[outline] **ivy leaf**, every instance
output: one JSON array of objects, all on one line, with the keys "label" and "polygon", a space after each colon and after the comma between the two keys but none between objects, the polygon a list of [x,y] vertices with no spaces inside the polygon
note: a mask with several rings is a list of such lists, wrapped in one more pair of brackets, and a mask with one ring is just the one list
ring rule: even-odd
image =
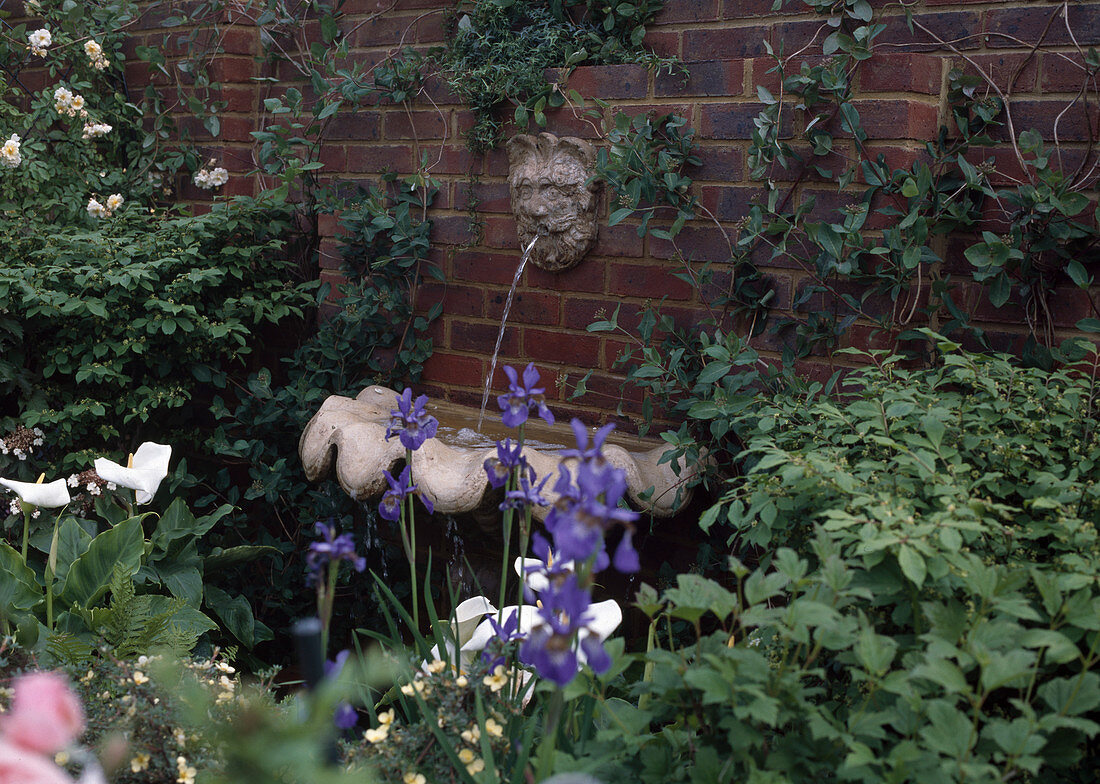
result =
[{"label": "ivy leaf", "polygon": [[1087,289],[1092,282],[1084,267],[1080,262],[1075,259],[1069,261],[1065,270],[1068,275],[1075,285],[1082,289]]}]

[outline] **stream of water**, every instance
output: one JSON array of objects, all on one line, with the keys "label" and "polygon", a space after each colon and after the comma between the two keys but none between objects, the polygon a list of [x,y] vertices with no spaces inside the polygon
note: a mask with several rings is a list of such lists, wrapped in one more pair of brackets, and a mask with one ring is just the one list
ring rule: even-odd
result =
[{"label": "stream of water", "polygon": [[490,392],[492,380],[494,376],[499,352],[505,330],[508,317],[513,298],[524,269],[535,243],[541,238],[541,234],[536,234],[524,251],[514,276],[502,315],[501,323],[493,353],[489,373],[486,377],[485,384],[476,430],[480,432],[483,419]]}]

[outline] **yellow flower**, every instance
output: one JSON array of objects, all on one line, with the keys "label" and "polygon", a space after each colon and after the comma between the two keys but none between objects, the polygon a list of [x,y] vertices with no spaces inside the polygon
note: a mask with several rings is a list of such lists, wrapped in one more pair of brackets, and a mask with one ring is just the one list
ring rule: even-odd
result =
[{"label": "yellow flower", "polygon": [[430,674],[437,674],[443,671],[447,666],[444,661],[436,659],[424,666]]},{"label": "yellow flower", "polygon": [[469,749],[461,749],[458,754],[459,760],[464,764],[468,765],[473,762],[476,756],[474,752]]},{"label": "yellow flower", "polygon": [[492,718],[487,718],[485,724],[485,731],[491,736],[497,738],[501,738],[503,734],[503,729],[502,725]]},{"label": "yellow flower", "polygon": [[508,678],[504,665],[497,665],[494,669],[492,674],[485,676],[483,682],[486,686],[490,687],[491,691],[496,692],[500,691],[508,682]]},{"label": "yellow flower", "polygon": [[133,773],[138,773],[148,769],[150,761],[150,755],[143,753],[138,753],[130,760],[130,768]]},{"label": "yellow flower", "polygon": [[177,784],[195,784],[195,777],[197,772],[195,768],[188,766],[186,758],[182,756],[177,756],[177,764],[178,776],[176,780]]},{"label": "yellow flower", "polygon": [[132,679],[135,684],[140,685],[147,683],[149,679],[142,671],[138,670],[133,673]]},{"label": "yellow flower", "polygon": [[393,709],[377,714],[377,719],[382,726],[386,726],[392,724],[395,717]]},{"label": "yellow flower", "polygon": [[56,753],[54,757],[54,761],[57,765],[62,766],[66,765],[70,760],[70,756],[69,752],[64,750]]},{"label": "yellow flower", "polygon": [[468,729],[463,731],[461,734],[461,738],[468,743],[472,744],[476,744],[480,737],[480,728],[475,724]]},{"label": "yellow flower", "polygon": [[485,769],[485,762],[481,759],[475,759],[474,761],[466,765],[466,770],[471,775],[475,775]]},{"label": "yellow flower", "polygon": [[384,724],[377,728],[373,728],[367,729],[364,733],[364,739],[368,742],[373,744],[381,742],[387,738],[389,726],[388,724]]},{"label": "yellow flower", "polygon": [[468,683],[468,679],[464,675],[460,675],[455,681],[455,683],[458,687],[463,688],[467,687]]},{"label": "yellow flower", "polygon": [[426,779],[424,775],[410,770],[405,773],[403,779],[403,784],[426,784]]},{"label": "yellow flower", "polygon": [[182,749],[186,744],[186,733],[180,728],[175,728],[173,731],[173,738],[178,746]]}]

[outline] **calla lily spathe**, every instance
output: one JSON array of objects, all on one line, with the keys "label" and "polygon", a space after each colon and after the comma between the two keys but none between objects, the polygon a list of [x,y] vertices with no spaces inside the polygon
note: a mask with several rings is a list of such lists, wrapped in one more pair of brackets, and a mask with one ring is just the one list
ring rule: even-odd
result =
[{"label": "calla lily spathe", "polygon": [[0,484],[16,493],[24,503],[39,508],[56,508],[66,506],[71,500],[65,479],[59,479],[49,483],[30,483],[0,478]]},{"label": "calla lily spathe", "polygon": [[97,458],[94,462],[95,472],[105,480],[135,491],[135,502],[140,505],[149,503],[167,474],[173,447],[152,442],[143,442],[132,456],[129,467],[125,467],[105,458]]}]

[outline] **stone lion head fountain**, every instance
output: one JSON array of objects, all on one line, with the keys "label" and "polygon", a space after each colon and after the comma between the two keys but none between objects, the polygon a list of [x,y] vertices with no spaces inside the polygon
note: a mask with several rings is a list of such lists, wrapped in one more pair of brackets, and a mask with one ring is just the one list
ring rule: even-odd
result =
[{"label": "stone lion head fountain", "polygon": [[516,135],[507,144],[511,206],[516,219],[521,247],[528,247],[537,236],[542,236],[531,251],[530,261],[542,270],[563,271],[577,264],[595,243],[598,231],[596,185],[590,181],[596,159],[596,150],[588,141],[573,137],[557,137],[547,132],[536,135]]}]

